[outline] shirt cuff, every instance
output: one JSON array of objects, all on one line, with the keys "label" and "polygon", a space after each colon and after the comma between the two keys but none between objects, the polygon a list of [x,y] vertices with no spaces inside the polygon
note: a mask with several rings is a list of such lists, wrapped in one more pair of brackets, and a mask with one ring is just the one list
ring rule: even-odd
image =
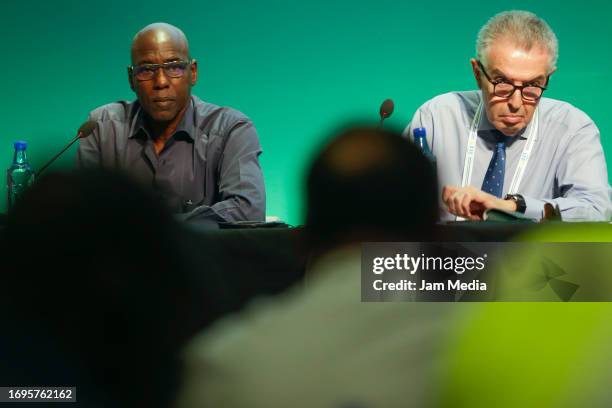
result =
[{"label": "shirt cuff", "polygon": [[523,196],[526,205],[525,216],[534,220],[539,221],[543,218],[544,214],[544,206],[546,203],[546,201],[541,200],[525,196]]}]

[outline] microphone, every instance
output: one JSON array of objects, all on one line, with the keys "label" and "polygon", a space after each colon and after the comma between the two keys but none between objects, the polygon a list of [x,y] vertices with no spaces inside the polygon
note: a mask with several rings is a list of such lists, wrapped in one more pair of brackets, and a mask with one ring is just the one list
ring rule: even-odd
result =
[{"label": "microphone", "polygon": [[380,116],[380,121],[378,127],[381,128],[385,119],[389,118],[392,114],[394,110],[394,103],[392,99],[387,99],[382,102],[379,112]]},{"label": "microphone", "polygon": [[36,175],[38,177],[58,158],[79,139],[88,137],[92,133],[96,126],[96,122],[94,121],[88,120],[80,126],[76,135],[65,147],[50,160],[40,169]]}]

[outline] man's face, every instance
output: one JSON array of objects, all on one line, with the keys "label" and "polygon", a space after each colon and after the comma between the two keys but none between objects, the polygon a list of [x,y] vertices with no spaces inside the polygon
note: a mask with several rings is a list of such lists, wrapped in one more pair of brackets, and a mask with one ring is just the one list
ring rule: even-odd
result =
[{"label": "man's face", "polygon": [[[140,80],[131,74],[129,78],[131,88],[137,95],[139,101],[144,110],[153,121],[160,124],[172,122],[180,114],[184,111],[189,100],[191,87],[196,83],[197,75],[197,64],[194,60],[191,65],[187,66],[182,76],[177,78],[168,76],[161,68],[156,70],[152,78],[148,80]],[[152,31],[146,33],[138,38],[132,46],[132,63],[135,67],[147,64],[161,64],[174,61],[187,61],[189,57],[186,43],[178,37],[163,31]]]},{"label": "man's face", "polygon": [[[508,40],[500,39],[491,44],[488,50],[488,58],[484,67],[492,82],[501,81],[511,83],[517,86],[530,84],[546,87],[548,77],[554,70],[549,71],[549,54],[545,48],[537,45],[528,51]],[[483,93],[485,110],[490,123],[498,130],[507,136],[513,136],[528,125],[532,118],[538,102],[525,100],[518,89],[510,96],[505,98],[496,96],[494,92],[494,86],[486,77],[476,60],[472,59],[471,62],[475,77]]]}]

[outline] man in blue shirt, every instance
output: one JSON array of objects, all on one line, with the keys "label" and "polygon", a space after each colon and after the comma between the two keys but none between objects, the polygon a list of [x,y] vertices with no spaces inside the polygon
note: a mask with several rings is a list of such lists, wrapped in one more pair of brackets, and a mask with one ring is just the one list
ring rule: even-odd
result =
[{"label": "man in blue shirt", "polygon": [[586,114],[567,103],[542,97],[556,68],[558,49],[556,36],[546,22],[528,11],[510,11],[496,15],[479,31],[477,42],[477,57],[470,61],[480,91],[454,92],[438,96],[420,107],[407,129],[409,135],[417,127],[426,127],[428,142],[437,158],[443,220],[466,219],[481,220],[486,209],[518,211],[535,220],[543,219],[545,203],[560,207],[562,219],[570,221],[609,221],[612,211],[606,165],[598,128]]}]

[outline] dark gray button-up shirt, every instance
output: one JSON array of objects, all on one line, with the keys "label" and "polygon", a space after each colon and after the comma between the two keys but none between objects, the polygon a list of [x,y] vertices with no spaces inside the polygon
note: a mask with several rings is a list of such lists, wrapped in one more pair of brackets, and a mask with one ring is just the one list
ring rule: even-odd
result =
[{"label": "dark gray button-up shirt", "polygon": [[174,213],[178,213],[186,220],[241,221],[245,220],[260,221],[265,220],[265,192],[263,176],[258,158],[262,151],[259,142],[257,133],[250,119],[236,110],[211,104],[192,96],[185,114],[174,135],[169,139],[161,152],[157,155],[143,119],[143,111],[138,101],[130,102],[122,101],[102,106],[91,112],[88,118],[98,123],[90,137],[80,140],[76,161],[79,168],[98,167],[123,171],[158,194]]}]

